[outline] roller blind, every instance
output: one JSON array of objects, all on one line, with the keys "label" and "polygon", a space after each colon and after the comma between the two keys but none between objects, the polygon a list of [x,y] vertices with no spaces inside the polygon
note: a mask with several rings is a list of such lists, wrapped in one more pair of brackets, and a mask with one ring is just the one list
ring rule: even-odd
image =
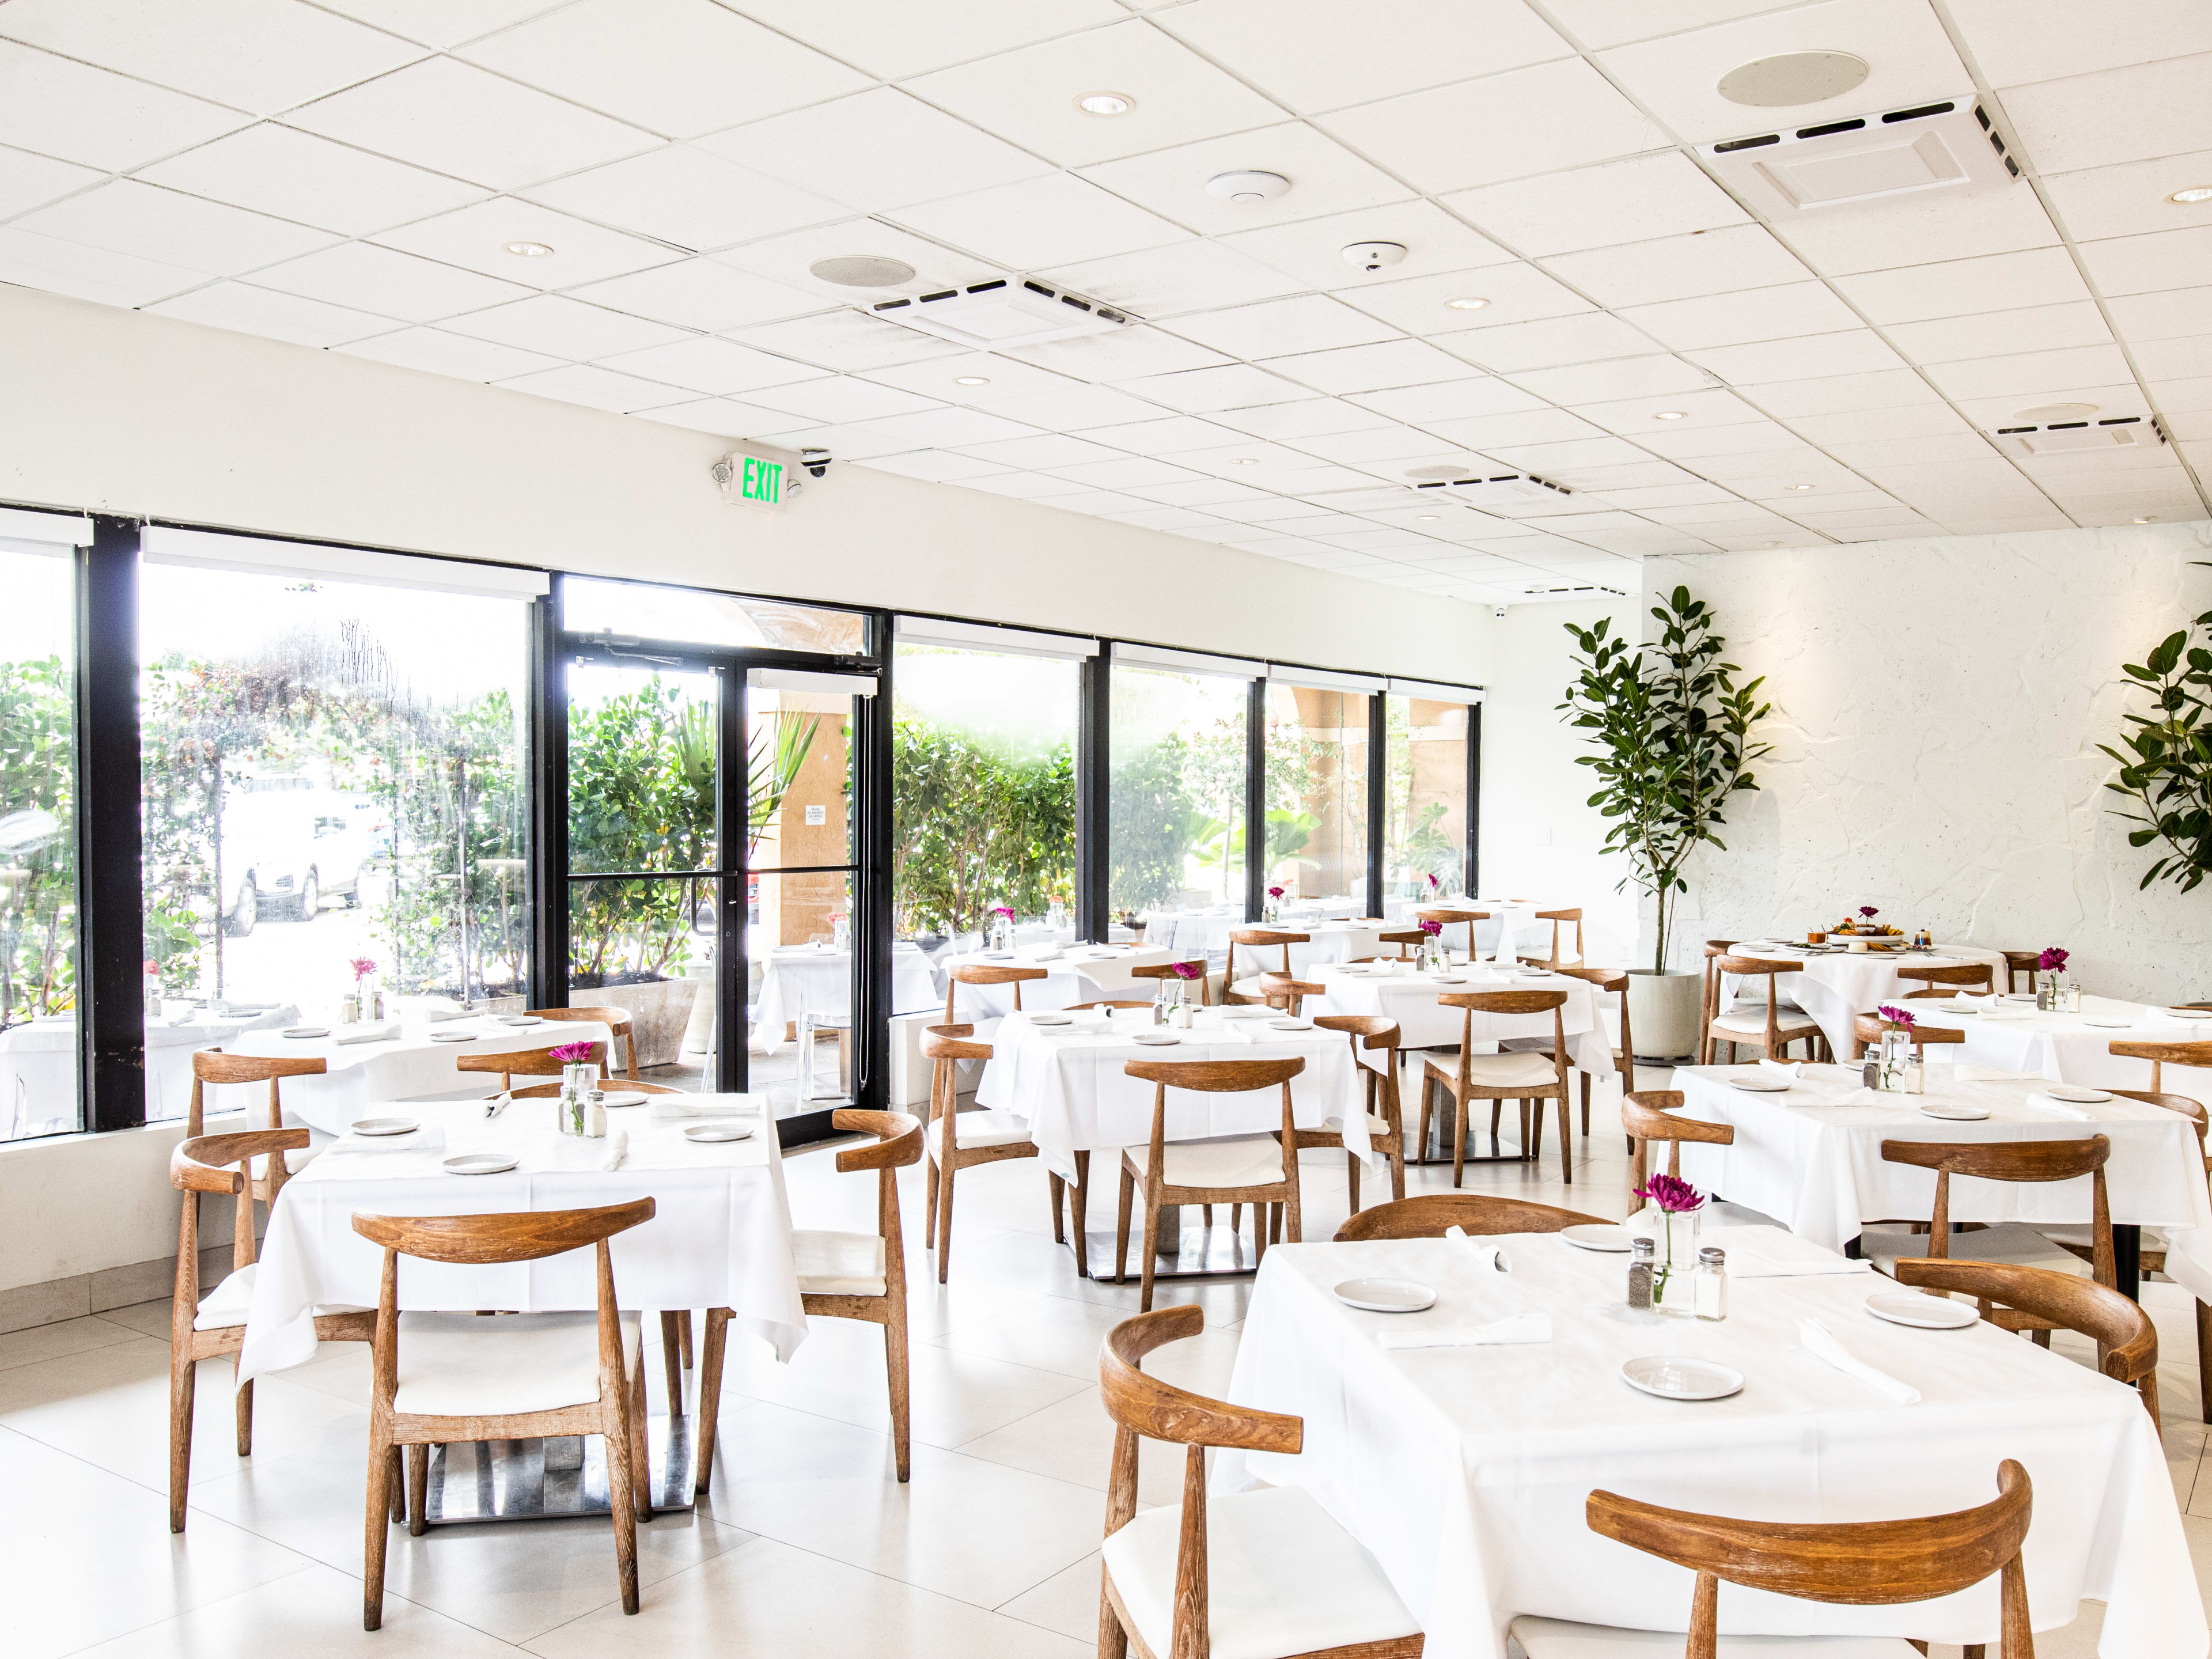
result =
[{"label": "roller blind", "polygon": [[312,574],[338,580],[522,600],[544,595],[550,589],[549,577],[544,571],[305,543],[298,543],[163,526],[149,526],[141,540],[143,556],[149,562],[287,574]]},{"label": "roller blind", "polygon": [[1097,655],[1101,643],[1094,638],[901,615],[895,618],[895,636],[900,644],[921,645],[1065,659],[1079,659]]}]

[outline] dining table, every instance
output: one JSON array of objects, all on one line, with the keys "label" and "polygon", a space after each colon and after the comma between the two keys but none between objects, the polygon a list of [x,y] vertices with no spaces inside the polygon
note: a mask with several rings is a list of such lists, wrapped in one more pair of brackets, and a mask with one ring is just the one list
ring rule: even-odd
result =
[{"label": "dining table", "polygon": [[[2168,1044],[2212,1042],[2212,1010],[2174,1008],[2084,994],[2078,1010],[2039,1010],[2033,994],[1912,1000],[1901,1005],[1926,1027],[1957,1030],[1963,1039],[1956,1049],[1961,1060],[2021,1073],[2038,1073],[2054,1081],[2101,1088],[2148,1090],[2153,1079],[2150,1060],[2110,1052],[2113,1042]],[[2160,1066],[2161,1090],[2212,1106],[2212,1067],[2171,1064]]]},{"label": "dining table", "polygon": [[[1172,961],[1174,953],[1165,946],[1144,943],[1094,943],[1071,939],[1017,945],[1011,953],[981,949],[949,954],[939,959],[941,972],[963,965],[1045,969],[1048,982],[1026,981],[1023,988],[1023,1006],[1057,1009],[1079,1001],[1152,994],[1153,981],[1138,981],[1133,970]],[[959,992],[959,1008],[990,1018],[1012,1011],[1012,997],[1007,987],[963,984]]]},{"label": "dining table", "polygon": [[[1559,1013],[1571,1066],[1599,1077],[1614,1073],[1613,1040],[1601,1018],[1600,993],[1586,980],[1533,968],[1516,968],[1457,960],[1442,975],[1428,972],[1407,961],[1317,965],[1310,978],[1325,988],[1322,996],[1305,998],[1301,1011],[1310,1015],[1383,1015],[1400,1025],[1402,1050],[1456,1046],[1468,1029],[1468,1011],[1438,1000],[1445,994],[1555,989],[1566,994]],[[1551,1014],[1498,1014],[1474,1011],[1471,1034],[1476,1043],[1549,1039],[1553,1033]]]},{"label": "dining table", "polygon": [[[1899,969],[1989,965],[1995,987],[2004,986],[2006,969],[2003,951],[1955,942],[1937,944],[1927,951],[1912,950],[1903,940],[1867,941],[1863,950],[1832,943],[1820,947],[1784,939],[1742,941],[1732,948],[1734,955],[1790,963],[1795,970],[1774,980],[1777,994],[1794,1002],[1819,1024],[1837,1059],[1848,1058],[1852,1049],[1855,1018],[1926,986],[1899,978]],[[1723,974],[1720,984],[1718,1012],[1728,1012],[1741,991],[1756,987],[1764,995],[1764,978]]]},{"label": "dining table", "polygon": [[[762,978],[754,1002],[752,1041],[766,1054],[775,1054],[785,1042],[787,1030],[804,1033],[811,1026],[848,1024],[853,1013],[854,956],[850,948],[838,949],[828,945],[801,944],[774,947],[760,962]],[[902,941],[893,945],[890,1014],[925,1012],[942,1000],[942,978],[919,946]]]},{"label": "dining table", "polygon": [[[1890,1323],[1868,1309],[1897,1287],[1842,1255],[1767,1227],[1707,1228],[1704,1239],[1728,1254],[1727,1317],[1707,1322],[1626,1306],[1626,1255],[1584,1249],[1558,1233],[1282,1245],[1267,1252],[1246,1312],[1227,1397],[1238,1407],[1295,1415],[1303,1425],[1297,1453],[1216,1452],[1211,1482],[1218,1494],[1265,1484],[1302,1486],[1373,1558],[1425,1632],[1425,1659],[1504,1659],[1507,1626],[1522,1614],[1674,1634],[1651,1651],[1676,1651],[1691,1615],[1692,1574],[1589,1530],[1584,1505],[1597,1489],[1680,1510],[1778,1522],[1860,1522],[1948,1512],[1990,1502],[2002,1460],[2020,1461],[2033,1482],[2033,1522],[2023,1547],[2031,1623],[2040,1631],[2071,1623],[2084,1598],[2106,1603],[2100,1652],[2112,1659],[2204,1659],[2205,1614],[2160,1441],[2135,1390],[1988,1323],[1934,1330]],[[1999,1630],[1996,1577],[1940,1600],[1892,1607],[1820,1603],[1729,1585],[1718,1601],[1722,1635],[1878,1635],[1994,1646]],[[1630,1384],[1626,1371],[1656,1356],[1705,1362],[1735,1374],[1740,1388],[1707,1400],[1656,1397]],[[1338,1290],[1382,1277],[1433,1290],[1427,1310],[1383,1314],[1348,1306]],[[1847,1360],[1881,1376],[1882,1387],[1820,1356],[1810,1320]]]},{"label": "dining table", "polygon": [[[76,1078],[80,1062],[76,1022],[73,1014],[40,1017],[0,1031],[0,1141],[72,1130],[77,1126]],[[301,1016],[293,1005],[240,1003],[213,1008],[207,1003],[174,1000],[164,1014],[149,1014],[144,1028],[146,1119],[150,1121],[183,1118],[188,1112],[193,1074],[191,1055],[198,1049],[229,1044],[246,1030],[297,1025]]]}]

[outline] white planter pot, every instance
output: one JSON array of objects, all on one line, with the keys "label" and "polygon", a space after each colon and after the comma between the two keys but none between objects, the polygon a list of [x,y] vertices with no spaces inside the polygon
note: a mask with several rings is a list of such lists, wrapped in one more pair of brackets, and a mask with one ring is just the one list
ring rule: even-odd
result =
[{"label": "white planter pot", "polygon": [[683,1035],[702,982],[687,978],[577,991],[571,994],[574,1003],[624,1007],[631,1013],[640,1067],[678,1063]]},{"label": "white planter pot", "polygon": [[1637,1055],[1663,1061],[1693,1058],[1698,1048],[1702,1004],[1703,975],[1689,970],[1658,971],[1628,969],[1627,1007]]}]

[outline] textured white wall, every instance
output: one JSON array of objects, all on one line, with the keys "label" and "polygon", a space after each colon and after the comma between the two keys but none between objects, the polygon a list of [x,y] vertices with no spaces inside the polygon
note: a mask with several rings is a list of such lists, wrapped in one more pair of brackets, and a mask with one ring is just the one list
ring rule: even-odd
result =
[{"label": "textured white wall", "polygon": [[2000,949],[2064,945],[2086,989],[2164,1002],[2212,996],[2212,884],[2185,897],[2170,886],[2136,890],[2153,854],[2129,848],[2101,742],[2117,742],[2124,708],[2141,705],[2120,670],[2212,601],[2212,522],[1656,558],[1644,567],[1649,592],[1683,583],[1717,608],[1732,660],[1766,679],[1774,713],[1761,731],[1777,751],[1758,769],[1762,787],[1730,812],[1729,852],[1700,856],[1675,961],[1693,966],[1697,940],[1822,926],[1863,902],[1880,907],[1885,921]]}]

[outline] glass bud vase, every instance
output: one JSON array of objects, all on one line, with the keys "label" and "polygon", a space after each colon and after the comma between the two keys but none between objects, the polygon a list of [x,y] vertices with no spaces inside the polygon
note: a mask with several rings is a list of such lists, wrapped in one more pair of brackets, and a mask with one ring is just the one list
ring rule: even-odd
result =
[{"label": "glass bud vase", "polygon": [[1001,916],[994,919],[990,933],[989,947],[994,952],[1012,951],[1014,939],[1012,923],[1007,918]]},{"label": "glass bud vase", "polygon": [[586,1133],[586,1097],[598,1084],[598,1068],[589,1062],[564,1065],[561,1073],[561,1091],[556,1104],[557,1127],[563,1135],[582,1137]]},{"label": "glass bud vase", "polygon": [[1157,1025],[1166,1025],[1173,1023],[1174,1012],[1184,1002],[1184,985],[1179,979],[1169,979],[1159,981],[1153,1006],[1153,1023]]},{"label": "glass bud vase", "polygon": [[2039,972],[2036,981],[2037,990],[2036,1005],[2039,1011],[2051,1012],[2058,1010],[2061,993],[2058,976],[2056,971],[2044,970]]},{"label": "glass bud vase", "polygon": [[1654,1242],[1652,1307],[1658,1311],[1681,1316],[1694,1316],[1693,1271],[1697,1264],[1705,1205],[1697,1209],[1670,1212],[1650,1205],[1626,1224],[1632,1237],[1650,1237]]}]

